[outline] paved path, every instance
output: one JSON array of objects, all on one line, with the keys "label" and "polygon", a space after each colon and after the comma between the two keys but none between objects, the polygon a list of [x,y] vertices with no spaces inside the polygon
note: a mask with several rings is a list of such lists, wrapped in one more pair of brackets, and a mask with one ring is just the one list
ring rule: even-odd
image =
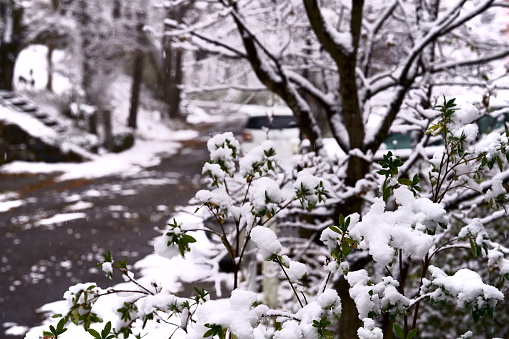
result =
[{"label": "paved path", "polygon": [[[205,145],[208,135],[219,131],[239,129],[240,121],[225,121],[219,125],[209,126],[198,139],[186,141],[178,154],[132,177],[124,178],[113,176],[92,180],[81,179],[56,183],[52,175],[1,175],[0,180],[0,192],[11,191],[17,192],[28,203],[0,214],[0,323],[14,322],[20,325],[33,326],[40,320],[34,310],[46,303],[60,299],[69,286],[76,282],[95,281],[106,287],[104,276],[95,266],[101,251],[110,250],[117,256],[128,255],[131,263],[154,251],[147,243],[158,234],[153,227],[163,228],[177,205],[185,205],[202,184],[200,178],[201,168],[208,155]],[[60,213],[85,213],[86,217],[53,224],[40,224],[40,220],[49,218]],[[2,336],[7,339],[20,337]]]}]

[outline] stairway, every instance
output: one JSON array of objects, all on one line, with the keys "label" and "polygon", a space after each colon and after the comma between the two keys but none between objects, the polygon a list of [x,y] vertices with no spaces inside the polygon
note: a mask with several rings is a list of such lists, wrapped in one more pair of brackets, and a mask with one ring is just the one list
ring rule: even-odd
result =
[{"label": "stairway", "polygon": [[41,112],[35,104],[27,98],[22,95],[15,93],[11,91],[0,90],[0,105],[8,108],[11,110],[18,112],[26,113],[37,119],[47,126],[52,128],[58,133],[62,133],[66,131],[67,127],[59,123],[58,121],[51,117],[45,112]]},{"label": "stairway", "polygon": [[[0,121],[0,154],[4,154],[0,161],[0,165],[17,160],[25,161],[52,162],[80,162],[92,159],[96,156],[88,150],[77,144],[71,140],[76,132],[66,118],[56,119],[49,114],[40,110],[33,102],[24,96],[10,91],[0,90],[0,107],[5,107],[13,116]],[[41,125],[32,125],[29,120],[19,119],[22,114],[29,119],[35,119],[46,126],[48,130],[44,132]],[[19,113],[19,117],[14,116]]]}]

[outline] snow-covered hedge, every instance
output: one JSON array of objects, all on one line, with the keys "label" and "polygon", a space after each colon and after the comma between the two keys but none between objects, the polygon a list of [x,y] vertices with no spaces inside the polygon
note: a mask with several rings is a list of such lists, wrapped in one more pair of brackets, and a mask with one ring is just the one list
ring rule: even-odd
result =
[{"label": "snow-covered hedge", "polygon": [[[303,212],[325,207],[328,198],[337,199],[335,188],[327,178],[318,176],[312,167],[303,169],[290,180],[278,167],[273,143],[269,140],[241,158],[239,143],[229,131],[209,139],[210,161],[203,166],[203,175],[210,179],[210,189],[197,192],[195,199],[199,209],[207,209],[218,224],[213,228],[183,224],[174,218],[154,244],[156,253],[168,259],[178,255],[189,259],[195,244],[202,241],[195,236],[197,230],[209,233],[211,239],[229,255],[233,264],[233,289],[229,297],[212,301],[206,291],[196,289],[194,298],[180,298],[170,293],[167,287],[156,281],[147,284],[134,278],[125,261],[116,262],[110,253],[105,255],[101,266],[109,278],[117,271],[124,275],[127,283],[104,291],[92,283],[72,286],[66,295],[67,309],[57,326],[51,325],[44,335],[71,339],[65,327],[77,325],[88,331],[89,337],[103,339],[123,334],[124,338],[157,338],[156,333],[165,333],[163,337],[263,339],[334,338],[338,330],[336,321],[342,316],[343,302],[334,288],[336,282],[344,276],[349,286],[349,295],[354,302],[363,325],[356,331],[360,339],[383,338],[381,316],[385,314],[394,321],[394,331],[401,338],[412,338],[419,332],[421,304],[429,301],[431,306],[449,303],[461,311],[470,310],[475,321],[484,316],[493,316],[497,305],[504,297],[503,293],[480,274],[463,265],[438,267],[442,261],[436,259],[444,252],[470,250],[473,257],[485,257],[486,271],[499,274],[501,283],[509,281],[509,260],[505,259],[508,249],[492,240],[483,222],[490,219],[461,217],[463,227],[452,227],[458,223],[447,207],[460,189],[467,187],[485,199],[486,205],[495,208],[507,205],[506,193],[496,171],[507,166],[508,130],[479,137],[477,127],[471,123],[478,113],[473,107],[457,108],[453,100],[444,100],[444,105],[438,106],[440,117],[427,132],[444,137],[444,148],[429,161],[429,186],[416,175],[410,179],[398,175],[403,162],[389,152],[378,167],[377,176],[379,191],[363,213],[340,217],[337,223],[322,230],[318,272],[299,260],[299,255],[288,250],[289,239],[279,239],[274,221],[289,208],[300,208]],[[269,307],[261,301],[266,290],[257,286],[254,251],[258,253],[258,260],[274,263],[281,275],[269,277],[281,290],[287,303]],[[100,299],[113,297],[118,301],[111,320],[102,326]],[[353,271],[349,264],[352,258],[368,255],[372,264]],[[419,275],[413,280],[407,276],[410,263],[418,267]],[[320,276],[322,283],[312,287],[307,279],[311,274]],[[216,272],[219,255],[210,260]],[[489,189],[482,184],[489,179],[493,183]],[[473,337],[469,330],[461,338]]]}]

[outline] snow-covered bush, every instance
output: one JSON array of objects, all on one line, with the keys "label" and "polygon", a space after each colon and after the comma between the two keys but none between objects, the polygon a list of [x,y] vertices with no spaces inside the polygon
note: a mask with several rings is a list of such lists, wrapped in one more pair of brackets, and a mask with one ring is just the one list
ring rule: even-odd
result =
[{"label": "snow-covered bush", "polygon": [[[492,240],[484,224],[494,219],[480,215],[471,219],[468,213],[454,214],[450,208],[452,199],[466,188],[476,192],[490,209],[506,205],[506,193],[496,171],[507,166],[507,130],[479,137],[477,128],[471,124],[477,113],[473,107],[458,109],[452,99],[439,106],[439,119],[429,128],[428,133],[443,136],[445,146],[430,160],[428,182],[416,175],[410,179],[399,176],[403,162],[389,152],[377,168],[378,196],[371,198],[369,206],[363,214],[341,215],[334,226],[327,221],[320,235],[321,247],[306,238],[307,246],[299,254],[292,250],[292,239],[280,239],[272,222],[287,218],[286,210],[298,208],[303,211],[326,209],[326,199],[338,199],[335,183],[317,175],[320,162],[295,174],[293,182],[279,170],[272,142],[266,142],[241,158],[239,144],[229,132],[211,138],[207,143],[211,159],[203,166],[203,174],[209,178],[210,189],[197,192],[195,200],[199,208],[207,209],[218,226],[203,228],[231,258],[233,267],[233,290],[229,298],[211,301],[206,291],[195,289],[196,295],[190,298],[180,298],[168,292],[166,287],[154,281],[149,287],[137,281],[124,261],[115,262],[109,252],[101,264],[109,279],[116,270],[123,274],[128,284],[120,288],[102,290],[90,283],[72,287],[66,295],[69,310],[56,327],[52,326],[48,334],[65,339],[64,323],[70,322],[84,327],[95,338],[103,339],[122,334],[126,339],[143,337],[145,324],[154,322],[168,324],[167,338],[180,329],[186,332],[186,338],[222,338],[255,339],[334,338],[343,309],[343,302],[334,287],[340,277],[345,277],[362,326],[357,329],[358,338],[383,338],[383,316],[394,322],[394,331],[399,338],[425,337],[427,333],[420,333],[423,313],[437,305],[451,305],[461,311],[471,311],[474,322],[485,316],[493,316],[497,305],[504,297],[500,289],[509,279],[508,248]],[[197,240],[193,235],[196,229],[173,219],[154,245],[156,253],[167,258],[180,255],[185,257]],[[280,277],[272,277],[274,284],[280,284],[281,304],[272,308],[262,303],[259,288],[248,261],[255,260],[254,251],[259,253],[258,259],[274,263],[279,269]],[[116,321],[107,323],[100,333],[90,327],[101,318],[95,304],[102,296],[117,294],[120,306],[115,311]],[[451,253],[462,253],[466,248],[486,269],[475,272],[464,262],[444,263],[440,256]],[[360,270],[350,266],[351,258],[368,258],[371,263]],[[321,262],[312,268],[301,260],[307,253],[318,254],[313,260]],[[499,274],[499,285],[488,282],[483,272]],[[472,337],[473,332],[460,333],[462,338]],[[431,333],[435,337],[447,337],[439,333]],[[324,212],[322,218],[331,218]]]}]

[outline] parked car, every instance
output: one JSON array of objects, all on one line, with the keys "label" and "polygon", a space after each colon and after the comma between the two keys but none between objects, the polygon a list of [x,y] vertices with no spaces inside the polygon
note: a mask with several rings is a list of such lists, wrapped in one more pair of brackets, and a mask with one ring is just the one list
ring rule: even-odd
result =
[{"label": "parked car", "polygon": [[244,154],[245,154],[266,140],[272,140],[276,145],[276,150],[277,157],[282,162],[289,162],[292,156],[298,153],[300,140],[299,136],[300,132],[297,122],[294,116],[289,113],[284,113],[266,114],[262,112],[250,115],[246,122],[243,130],[241,147]]}]

